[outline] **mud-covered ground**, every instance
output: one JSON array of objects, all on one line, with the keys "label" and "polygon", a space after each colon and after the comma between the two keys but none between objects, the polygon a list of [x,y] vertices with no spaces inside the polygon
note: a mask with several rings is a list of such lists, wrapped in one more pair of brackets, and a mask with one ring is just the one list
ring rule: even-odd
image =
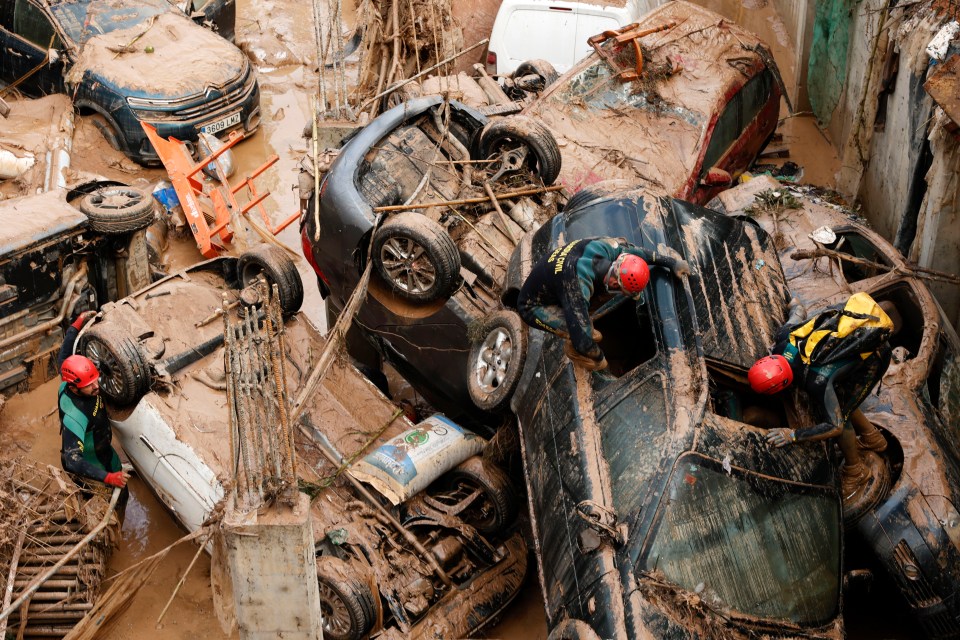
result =
[{"label": "mud-covered ground", "polygon": [[[265,205],[275,224],[297,209],[297,160],[308,151],[308,142],[301,137],[317,87],[312,5],[288,0],[238,0],[237,44],[260,67],[262,125],[257,133],[234,149],[238,168],[234,180],[256,168],[275,152],[279,162],[258,179],[259,188],[272,192]],[[109,631],[100,636],[106,640],[149,638],[160,640],[233,637],[224,635],[217,622],[209,586],[210,558],[202,554],[158,627],[157,618],[197,549],[189,543],[175,548]],[[52,381],[29,393],[0,404],[0,429],[9,452],[59,466],[59,441],[55,408],[56,382]],[[111,560],[111,572],[120,571],[175,541],[184,534],[137,477],[133,478],[121,545]],[[109,147],[91,123],[77,117],[72,150],[72,167],[149,188],[166,176],[162,169],[143,169]],[[838,166],[833,150],[808,116],[788,118],[780,129],[791,160],[804,167],[803,181],[832,187]],[[528,583],[504,620],[488,633],[492,637],[522,640],[540,640],[546,637],[542,598],[536,580],[535,563],[531,562]],[[750,26],[772,45],[788,83],[793,74],[792,47],[767,0],[750,1]],[[856,621],[853,637],[901,637],[883,623],[876,625],[868,611],[885,610],[866,598],[856,595],[847,603]],[[303,260],[299,261],[306,292],[304,310],[323,329],[322,302],[314,285],[315,277]],[[190,238],[172,242],[167,265],[173,270],[201,259]],[[300,254],[298,231],[295,224],[279,235],[280,240]],[[351,6],[343,7],[349,30],[355,17]],[[242,237],[235,248],[243,250]],[[27,104],[12,102],[14,109]],[[744,15],[730,15],[739,21]]]}]

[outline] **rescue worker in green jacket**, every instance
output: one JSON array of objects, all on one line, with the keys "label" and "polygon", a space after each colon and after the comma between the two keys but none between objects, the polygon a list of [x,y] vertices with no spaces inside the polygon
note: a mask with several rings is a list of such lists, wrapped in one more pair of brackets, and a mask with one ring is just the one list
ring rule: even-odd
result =
[{"label": "rescue worker in green jacket", "polygon": [[815,326],[817,317],[806,319],[804,307],[795,299],[791,301],[789,320],[777,333],[773,354],[757,361],[748,373],[748,381],[755,392],[766,394],[774,394],[788,387],[795,381],[800,383],[808,394],[814,413],[821,423],[796,429],[776,428],[769,430],[767,440],[776,447],[836,437],[845,460],[841,473],[841,494],[846,509],[855,511],[871,478],[870,472],[863,460],[859,450],[867,450],[879,453],[886,449],[887,443],[881,432],[868,420],[859,407],[873,388],[880,382],[890,363],[891,353],[889,338],[897,333],[902,321],[895,307],[887,301],[876,303],[864,294],[857,294],[878,307],[878,322],[885,322],[890,328],[885,338],[864,353],[854,353],[822,365],[805,361],[792,333],[801,327]]},{"label": "rescue worker in green jacket", "polygon": [[97,313],[89,310],[81,314],[67,330],[58,358],[62,381],[58,391],[58,400],[62,439],[61,456],[62,467],[75,478],[84,489],[92,488],[92,482],[102,483],[111,487],[123,488],[117,512],[122,513],[127,494],[126,486],[129,475],[123,471],[119,458],[111,443],[112,433],[108,415],[102,398],[99,393],[99,373],[93,361],[82,355],[71,355],[74,343],[83,325]]},{"label": "rescue worker in green jacket", "polygon": [[659,253],[639,247],[619,238],[600,237],[577,240],[558,248],[535,264],[520,291],[517,305],[518,313],[527,324],[566,339],[565,352],[570,359],[592,371],[607,368],[605,356],[597,343],[601,336],[593,327],[590,311],[593,302],[604,302],[594,315],[602,315],[602,311],[623,300],[623,296],[638,298],[650,279],[649,264],[670,268],[679,277],[689,274],[689,266],[676,251],[668,247],[661,248]]}]

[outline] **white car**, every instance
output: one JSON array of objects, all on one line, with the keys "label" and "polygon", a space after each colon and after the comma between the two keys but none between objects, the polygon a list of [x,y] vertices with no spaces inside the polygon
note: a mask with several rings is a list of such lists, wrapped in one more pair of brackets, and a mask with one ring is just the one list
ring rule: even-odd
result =
[{"label": "white car", "polygon": [[593,50],[587,43],[588,38],[605,31],[617,29],[637,20],[641,14],[639,7],[641,0],[630,0],[600,4],[559,0],[504,0],[497,14],[491,34],[486,61],[488,74],[511,75],[521,63],[530,60],[546,60],[560,73],[564,72]]},{"label": "white car", "polygon": [[[374,385],[343,359],[336,359],[294,429],[298,477],[314,498],[312,514],[325,639],[350,640],[381,633],[381,637],[473,637],[505,608],[518,591],[526,573],[527,549],[515,524],[519,501],[506,475],[478,455],[484,441],[439,415],[413,425]],[[223,321],[217,310],[257,298],[245,289],[261,273],[278,285],[284,317],[287,396],[297,398],[326,342],[298,310],[303,298],[302,284],[291,259],[279,248],[263,245],[236,258],[218,257],[167,277],[118,302],[103,306],[103,319],[78,338],[79,351],[99,361],[105,395],[135,405],[131,411],[114,415],[113,426],[125,451],[140,475],[187,530],[197,530],[223,498],[232,469],[223,344]],[[339,460],[364,452],[343,474],[324,452]]]}]

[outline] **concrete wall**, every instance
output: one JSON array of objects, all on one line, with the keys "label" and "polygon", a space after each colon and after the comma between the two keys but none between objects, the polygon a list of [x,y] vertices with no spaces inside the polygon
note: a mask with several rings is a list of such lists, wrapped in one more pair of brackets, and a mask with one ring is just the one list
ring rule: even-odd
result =
[{"label": "concrete wall", "polygon": [[[930,170],[926,174],[927,190],[919,214],[917,228],[917,237],[909,256],[922,266],[960,275],[960,146],[956,137],[945,130],[948,119],[938,108],[931,124],[929,139],[933,160]],[[957,285],[949,284],[932,284],[931,288],[953,325],[960,326],[960,303]]]}]

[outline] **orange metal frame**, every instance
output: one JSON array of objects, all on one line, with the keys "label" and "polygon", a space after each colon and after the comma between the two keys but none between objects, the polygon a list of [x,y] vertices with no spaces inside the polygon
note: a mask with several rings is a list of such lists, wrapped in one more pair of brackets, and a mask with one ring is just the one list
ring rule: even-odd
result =
[{"label": "orange metal frame", "polygon": [[[161,160],[173,185],[201,254],[207,258],[215,257],[230,244],[233,234],[229,226],[233,214],[246,215],[252,208],[257,207],[268,230],[275,235],[299,218],[299,212],[292,215],[274,228],[262,203],[270,195],[269,191],[259,193],[253,181],[280,159],[276,154],[269,157],[266,162],[234,186],[228,185],[224,176],[220,175],[220,185],[205,192],[202,176],[198,179],[202,169],[245,137],[237,131],[230,133],[223,147],[198,161],[194,161],[186,145],[173,137],[166,140],[158,135],[154,126],[142,122],[142,126]],[[249,201],[241,207],[234,196],[246,186]],[[210,205],[200,199],[201,194],[208,197]],[[207,221],[212,220],[212,227]]]},{"label": "orange metal frame", "polygon": [[[671,20],[660,26],[642,30],[638,30],[639,25],[635,22],[616,30],[609,30],[588,39],[588,43],[609,66],[614,70],[621,81],[632,81],[640,78],[643,70],[644,61],[639,39],[648,35],[673,28],[677,23]],[[627,42],[632,42],[635,51],[636,65],[634,70],[620,68],[614,61],[611,55],[605,51],[600,46],[610,39],[614,39],[618,45]]]}]

